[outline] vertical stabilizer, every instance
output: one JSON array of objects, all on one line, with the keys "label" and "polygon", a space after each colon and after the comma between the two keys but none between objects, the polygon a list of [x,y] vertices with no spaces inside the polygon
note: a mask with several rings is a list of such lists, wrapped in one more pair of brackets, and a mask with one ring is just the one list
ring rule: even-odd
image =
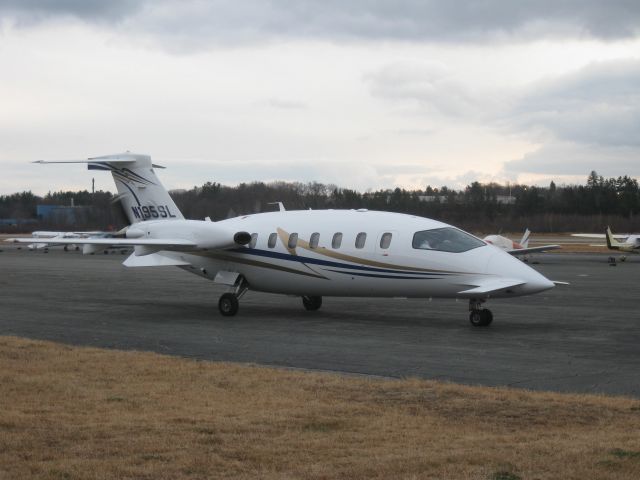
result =
[{"label": "vertical stabilizer", "polygon": [[131,224],[146,220],[162,220],[185,219],[178,208],[155,174],[154,168],[164,168],[152,164],[151,157],[147,155],[126,153],[92,158],[87,160],[89,170],[102,170],[111,172],[118,191],[118,197]]},{"label": "vertical stabilizer", "polygon": [[528,244],[531,231],[527,228],[524,233],[522,238],[520,242],[519,242],[523,249],[524,248],[528,248]]},{"label": "vertical stabilizer", "polygon": [[606,230],[606,235],[607,247],[612,250],[616,250],[620,249],[621,244],[614,238],[610,228],[609,225]]}]

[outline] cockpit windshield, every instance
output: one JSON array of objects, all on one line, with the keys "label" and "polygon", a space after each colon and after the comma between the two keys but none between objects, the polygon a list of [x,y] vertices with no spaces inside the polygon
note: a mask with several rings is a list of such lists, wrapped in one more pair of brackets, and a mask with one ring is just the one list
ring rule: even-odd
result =
[{"label": "cockpit windshield", "polygon": [[455,253],[459,253],[483,246],[484,242],[458,229],[451,227],[445,227],[436,229],[420,231],[414,234],[412,245],[414,249],[434,250]]}]

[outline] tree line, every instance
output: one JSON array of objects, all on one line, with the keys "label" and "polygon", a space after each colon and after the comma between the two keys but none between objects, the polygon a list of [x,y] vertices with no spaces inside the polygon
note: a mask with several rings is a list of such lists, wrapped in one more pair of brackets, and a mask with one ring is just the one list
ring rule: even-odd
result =
[{"label": "tree line", "polygon": [[[553,181],[546,187],[515,184],[507,185],[473,182],[461,190],[428,186],[424,190],[386,189],[364,192],[316,182],[304,183],[295,182],[243,183],[233,187],[211,182],[186,190],[171,191],[172,197],[186,218],[202,219],[208,216],[215,221],[240,215],[277,210],[276,202],[282,202],[288,210],[310,209],[356,209],[360,208],[397,212],[433,218],[479,233],[522,230],[527,227],[536,232],[602,231],[608,224],[616,231],[640,231],[640,192],[637,180],[626,175],[615,178],[605,178],[593,171],[589,175],[584,185],[556,185]],[[0,196],[0,229],[5,232],[31,231],[37,229],[116,230],[127,224],[122,208],[110,192],[100,191],[93,193],[86,191],[51,192],[42,197],[26,192]],[[75,204],[73,220],[37,218],[36,205],[70,205]]]}]

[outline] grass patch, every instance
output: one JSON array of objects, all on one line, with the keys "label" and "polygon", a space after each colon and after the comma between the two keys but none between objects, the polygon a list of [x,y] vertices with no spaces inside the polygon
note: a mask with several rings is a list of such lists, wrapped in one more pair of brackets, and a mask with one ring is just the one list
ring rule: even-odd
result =
[{"label": "grass patch", "polygon": [[526,392],[522,390],[471,387],[412,379],[399,381],[361,378],[183,359],[152,354],[75,347],[0,336],[0,478],[71,479],[136,478],[163,479],[204,478],[319,479],[523,479],[640,479],[640,401],[630,398]]},{"label": "grass patch", "polygon": [[521,477],[515,474],[508,471],[498,471],[493,474],[490,478],[492,479],[490,480],[522,480]]},{"label": "grass patch", "polygon": [[609,453],[614,456],[618,458],[624,459],[629,458],[640,459],[640,451],[631,451],[620,449],[621,448],[612,449]]}]

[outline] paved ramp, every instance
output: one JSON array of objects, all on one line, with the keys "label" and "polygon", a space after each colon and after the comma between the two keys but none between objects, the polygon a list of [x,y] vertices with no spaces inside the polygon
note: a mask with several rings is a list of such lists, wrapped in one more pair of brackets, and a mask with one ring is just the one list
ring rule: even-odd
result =
[{"label": "paved ramp", "polygon": [[0,334],[111,348],[146,350],[189,357],[395,377],[419,377],[473,384],[509,386],[554,391],[640,395],[640,316],[637,311],[640,282],[640,259],[632,258],[616,267],[609,267],[605,255],[535,255],[540,264],[532,265],[553,280],[571,281],[571,287],[559,287],[532,297],[488,302],[495,319],[490,328],[473,328],[468,321],[467,303],[448,300],[346,299],[327,298],[319,312],[306,312],[297,298],[249,292],[241,301],[240,313],[234,318],[222,317],[217,310],[217,298],[223,290],[206,281],[175,268],[129,269],[121,266],[123,255],[91,256],[53,250],[48,254],[5,247],[0,256]]}]

